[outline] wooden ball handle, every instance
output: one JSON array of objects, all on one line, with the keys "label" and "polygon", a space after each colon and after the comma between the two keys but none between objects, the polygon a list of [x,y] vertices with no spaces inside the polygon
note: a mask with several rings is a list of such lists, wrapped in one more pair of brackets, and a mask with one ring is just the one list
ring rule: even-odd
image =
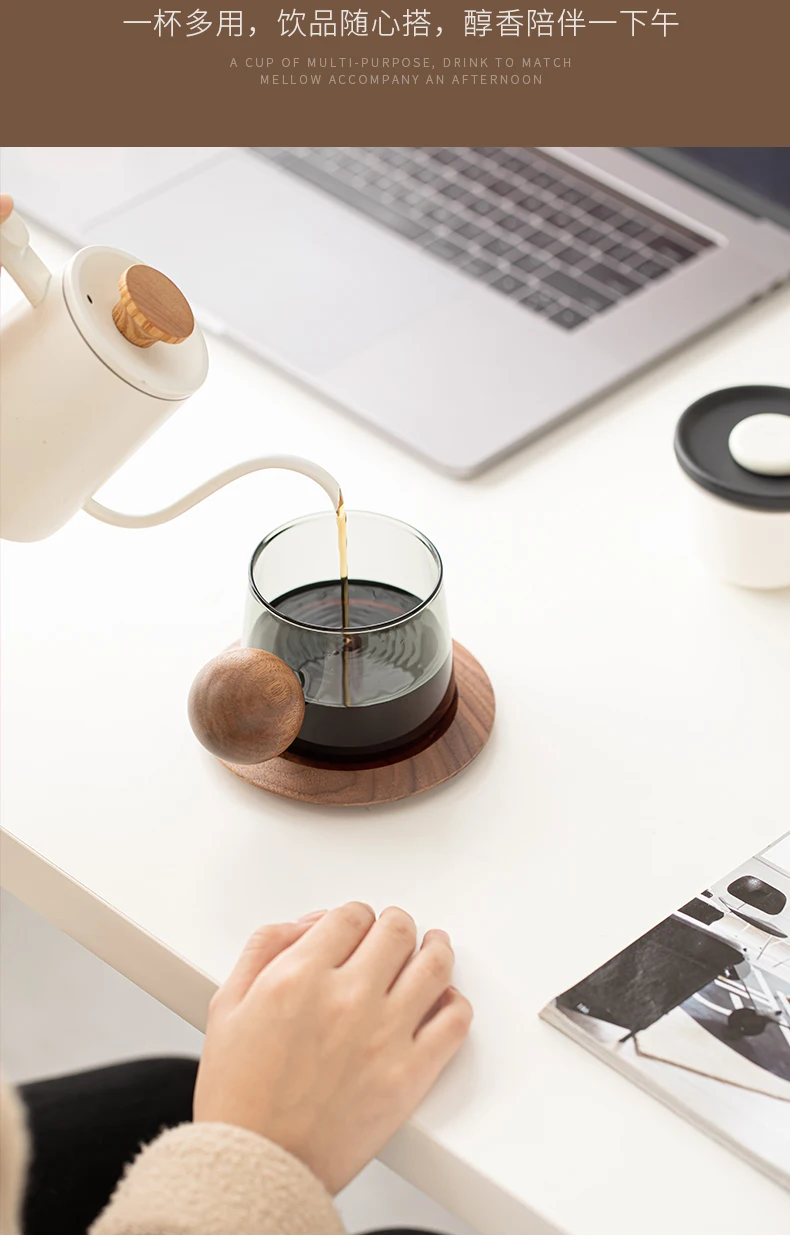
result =
[{"label": "wooden ball handle", "polygon": [[199,672],[191,687],[188,703],[189,720],[194,733],[203,746],[220,759],[242,765],[257,765],[283,753],[295,739],[302,726],[305,706],[303,691],[298,678],[288,665],[271,653],[257,649],[235,648],[218,655]]},{"label": "wooden ball handle", "polygon": [[120,298],[112,310],[113,321],[120,332],[131,343],[140,348],[147,348],[158,342],[177,344],[188,338],[194,329],[194,316],[188,302],[176,285],[165,275],[153,268],[140,264],[129,266],[119,279]]}]

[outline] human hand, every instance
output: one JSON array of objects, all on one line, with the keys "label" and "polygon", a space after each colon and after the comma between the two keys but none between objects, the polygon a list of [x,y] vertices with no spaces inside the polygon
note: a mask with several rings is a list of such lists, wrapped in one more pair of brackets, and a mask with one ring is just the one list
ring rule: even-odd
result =
[{"label": "human hand", "polygon": [[232,973],[213,998],[195,1092],[194,1119],[198,1122],[223,1122],[258,1132],[300,1158],[335,1195],[371,1160],[411,1114],[466,1038],[473,1014],[469,1002],[450,985],[454,955],[445,931],[428,930],[416,955],[416,927],[411,917],[398,908],[387,908],[377,920],[368,905],[352,903],[296,923],[263,927],[253,935]]}]

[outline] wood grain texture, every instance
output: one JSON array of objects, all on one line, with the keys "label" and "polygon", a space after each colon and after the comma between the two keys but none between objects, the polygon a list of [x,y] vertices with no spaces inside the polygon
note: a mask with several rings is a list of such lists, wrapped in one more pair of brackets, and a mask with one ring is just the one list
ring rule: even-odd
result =
[{"label": "wood grain texture", "polygon": [[240,763],[263,763],[286,750],[299,733],[304,717],[304,695],[299,679],[287,664],[271,653],[260,650],[233,648],[222,653],[200,670],[189,693],[188,712],[191,726],[200,743],[219,759]]},{"label": "wood grain texture", "polygon": [[489,738],[494,723],[495,703],[493,688],[482,666],[463,646],[454,641],[454,670],[458,692],[455,706],[432,735],[396,758],[361,764],[317,764],[287,753],[254,766],[223,760],[228,769],[256,787],[283,797],[316,804],[340,806],[367,806],[400,800],[439,786],[468,766],[481,751]]},{"label": "wood grain texture", "polygon": [[175,284],[167,276],[153,268],[140,263],[129,267],[119,278],[119,300],[113,308],[112,314],[116,327],[131,343],[140,348],[147,348],[158,342],[177,344],[188,338],[194,329],[194,317],[189,303]]}]

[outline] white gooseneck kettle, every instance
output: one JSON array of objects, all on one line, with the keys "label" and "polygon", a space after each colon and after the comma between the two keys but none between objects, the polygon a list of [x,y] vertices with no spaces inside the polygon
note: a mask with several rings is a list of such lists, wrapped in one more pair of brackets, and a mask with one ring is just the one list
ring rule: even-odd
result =
[{"label": "white gooseneck kettle", "polygon": [[202,386],[208,371],[207,347],[187,301],[170,279],[122,250],[92,245],[75,254],[59,275],[51,273],[30,246],[27,227],[15,211],[0,227],[0,261],[28,299],[7,313],[0,324],[0,536],[13,541],[37,541],[57,531],[80,509],[110,524],[140,528],[168,521],[235,478],[262,468],[287,468],[306,474],[324,488],[336,509],[342,499],[337,482],[325,470],[302,458],[287,456],[261,457],[230,468],[162,511],[140,517],[113,512],[91,497],[167,418]]}]

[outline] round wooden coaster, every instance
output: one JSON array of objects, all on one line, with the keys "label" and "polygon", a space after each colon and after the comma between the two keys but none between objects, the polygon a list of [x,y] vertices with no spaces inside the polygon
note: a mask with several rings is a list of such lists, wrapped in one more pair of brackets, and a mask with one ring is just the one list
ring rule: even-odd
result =
[{"label": "round wooden coaster", "polygon": [[435,787],[447,781],[470,764],[483,748],[492,730],[495,712],[495,701],[492,686],[480,663],[459,643],[453,642],[454,672],[458,691],[456,703],[436,731],[411,749],[394,758],[361,764],[317,764],[305,758],[286,754],[252,766],[222,762],[230,771],[257,787],[280,796],[309,803],[342,806],[367,806],[400,800]]}]

